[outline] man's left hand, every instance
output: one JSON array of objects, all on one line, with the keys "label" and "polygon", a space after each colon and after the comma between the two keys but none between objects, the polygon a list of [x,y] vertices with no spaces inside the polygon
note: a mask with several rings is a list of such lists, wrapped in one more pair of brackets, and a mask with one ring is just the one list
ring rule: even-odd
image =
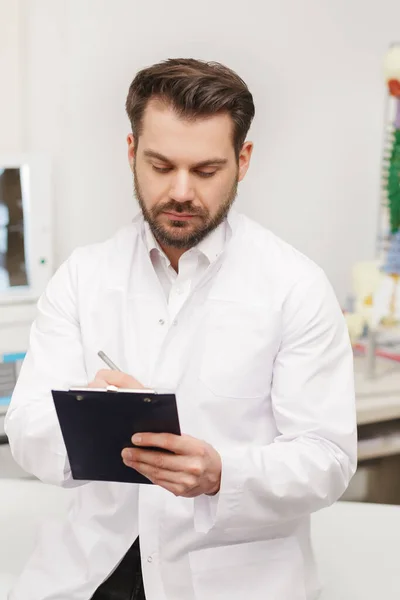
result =
[{"label": "man's left hand", "polygon": [[[123,463],[127,466],[133,468],[145,476],[155,484],[165,488],[176,496],[191,498],[202,494],[213,495],[219,491],[220,486],[222,465],[220,455],[212,446],[205,442],[187,435],[143,433],[132,436],[132,443],[141,448],[125,448],[122,452]],[[154,447],[169,451],[170,453],[154,450],[147,450],[146,447]]]}]

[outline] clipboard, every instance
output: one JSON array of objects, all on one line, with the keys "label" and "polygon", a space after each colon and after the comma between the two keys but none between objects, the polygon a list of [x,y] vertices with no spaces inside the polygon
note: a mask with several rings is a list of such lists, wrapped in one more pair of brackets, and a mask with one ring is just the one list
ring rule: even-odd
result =
[{"label": "clipboard", "polygon": [[123,390],[116,388],[99,389],[89,388],[72,388],[68,390],[52,390],[52,396],[70,464],[73,479],[78,480],[152,484],[149,479],[123,463],[121,455],[123,448],[134,447],[130,439],[134,434],[143,432],[181,434],[175,394],[171,393],[159,393],[152,390]]}]

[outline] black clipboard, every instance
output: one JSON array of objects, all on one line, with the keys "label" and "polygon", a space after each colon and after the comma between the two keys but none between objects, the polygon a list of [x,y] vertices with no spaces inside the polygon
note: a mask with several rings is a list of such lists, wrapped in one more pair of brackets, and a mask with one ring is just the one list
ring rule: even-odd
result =
[{"label": "black clipboard", "polygon": [[171,393],[156,393],[152,391],[133,390],[113,391],[88,389],[76,390],[65,391],[51,390],[57,415],[67,452],[73,479],[80,480],[152,484],[149,479],[123,463],[121,455],[123,448],[134,447],[130,439],[134,434],[143,432],[181,434],[175,394]]}]

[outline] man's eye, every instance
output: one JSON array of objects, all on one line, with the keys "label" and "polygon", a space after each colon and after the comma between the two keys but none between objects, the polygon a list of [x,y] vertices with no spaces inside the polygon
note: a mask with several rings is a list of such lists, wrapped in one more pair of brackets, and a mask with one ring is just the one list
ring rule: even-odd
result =
[{"label": "man's eye", "polygon": [[210,172],[200,171],[196,171],[196,174],[201,177],[203,178],[207,178],[211,177],[215,175],[216,171]]},{"label": "man's eye", "polygon": [[157,167],[153,165],[153,168],[156,172],[161,173],[167,173],[171,171],[171,168],[169,167]]}]

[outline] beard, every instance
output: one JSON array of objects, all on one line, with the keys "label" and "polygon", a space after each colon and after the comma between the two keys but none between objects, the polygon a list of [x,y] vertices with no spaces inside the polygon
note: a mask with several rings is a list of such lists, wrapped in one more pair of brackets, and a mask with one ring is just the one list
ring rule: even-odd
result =
[{"label": "beard", "polygon": [[[189,249],[197,245],[224,221],[237,196],[238,182],[238,175],[236,174],[234,181],[219,205],[217,212],[212,216],[207,208],[195,207],[191,201],[185,201],[179,202],[172,199],[167,202],[147,208],[137,177],[136,165],[134,165],[133,173],[134,177],[134,191],[143,215],[157,241],[162,245],[179,249]],[[194,220],[184,221],[170,219],[168,224],[163,223],[160,218],[164,211],[178,214],[193,215],[198,224],[194,224]]]}]

